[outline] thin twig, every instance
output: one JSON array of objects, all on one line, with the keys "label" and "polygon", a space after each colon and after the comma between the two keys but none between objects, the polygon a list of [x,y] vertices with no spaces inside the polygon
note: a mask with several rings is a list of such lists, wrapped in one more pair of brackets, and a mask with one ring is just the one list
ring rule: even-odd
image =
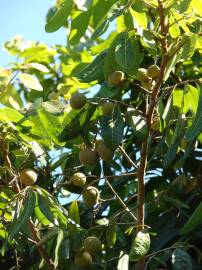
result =
[{"label": "thin twig", "polygon": [[126,205],[119,195],[118,194],[114,189],[107,179],[105,179],[106,182],[109,187],[116,197],[118,201],[123,207],[131,216],[136,222],[137,220],[137,218],[135,216]]},{"label": "thin twig", "polygon": [[122,153],[133,167],[136,169],[139,168],[137,166],[125,151],[122,146],[119,146],[119,148]]}]

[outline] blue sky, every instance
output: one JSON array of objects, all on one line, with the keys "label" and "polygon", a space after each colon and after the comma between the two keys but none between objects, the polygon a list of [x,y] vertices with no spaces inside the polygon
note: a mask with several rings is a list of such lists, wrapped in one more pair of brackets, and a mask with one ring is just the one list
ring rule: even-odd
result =
[{"label": "blue sky", "polygon": [[0,67],[4,67],[14,60],[14,57],[8,55],[8,53],[2,50],[2,46],[4,42],[10,40],[16,35],[21,35],[27,40],[32,40],[41,41],[50,45],[59,44],[65,44],[66,40],[65,30],[61,29],[54,33],[46,33],[44,29],[45,23],[45,17],[48,10],[53,4],[56,1],[52,0],[1,0],[0,17]]}]

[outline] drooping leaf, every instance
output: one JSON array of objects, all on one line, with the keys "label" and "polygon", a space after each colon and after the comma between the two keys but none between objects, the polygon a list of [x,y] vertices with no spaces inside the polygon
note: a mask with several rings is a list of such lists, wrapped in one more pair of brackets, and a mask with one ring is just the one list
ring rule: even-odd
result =
[{"label": "drooping leaf", "polygon": [[10,242],[16,236],[23,226],[29,219],[29,218],[32,214],[33,213],[36,202],[36,198],[35,193],[32,189],[29,189],[27,193],[27,197],[24,200],[24,206],[22,211],[18,217],[18,218],[14,220],[9,231],[10,231],[8,239]]},{"label": "drooping leaf", "polygon": [[192,270],[192,264],[190,255],[184,250],[180,248],[178,248],[174,250],[172,254],[172,270]]},{"label": "drooping leaf", "polygon": [[78,79],[82,82],[83,82],[87,83],[92,82],[97,80],[99,82],[103,80],[104,78],[103,72],[104,62],[107,53],[108,52],[104,51],[95,58],[92,63],[91,63],[84,69],[78,74]]},{"label": "drooping leaf", "polygon": [[198,226],[202,224],[202,201],[197,207],[191,216],[188,220],[183,227],[180,232],[182,234],[186,234],[192,231],[198,227]]},{"label": "drooping leaf", "polygon": [[34,90],[41,91],[43,91],[43,88],[38,79],[34,76],[29,74],[23,73],[22,72],[19,76],[19,78],[24,85],[24,86]]},{"label": "drooping leaf", "polygon": [[198,88],[199,94],[199,99],[198,103],[197,110],[196,114],[193,120],[192,124],[189,128],[185,134],[186,138],[190,141],[191,141],[197,137],[202,131],[202,87],[201,82]]},{"label": "drooping leaf", "polygon": [[58,9],[48,21],[45,26],[45,31],[49,33],[57,31],[60,27],[62,27],[67,20],[67,18],[69,15],[71,11],[73,4],[73,0],[64,0],[63,2],[62,0],[60,7],[59,5]]},{"label": "drooping leaf", "polygon": [[74,45],[78,43],[80,41],[81,37],[83,37],[86,31],[89,24],[90,17],[91,15],[91,8],[88,8],[87,11],[79,12],[79,11],[74,13],[72,20],[71,26],[71,30],[69,36],[69,40],[70,44]]},{"label": "drooping leaf", "polygon": [[115,58],[118,64],[122,69],[123,71],[127,72],[131,72],[131,70],[136,63],[139,62],[138,59],[140,56],[139,48],[138,45],[137,41],[132,42],[128,32],[126,31],[121,33],[120,33],[117,40],[115,50]]},{"label": "drooping leaf", "polygon": [[57,267],[59,263],[59,258],[60,260],[59,255],[59,251],[61,247],[62,242],[64,239],[64,232],[63,230],[59,230],[57,238],[57,243],[56,243],[54,255],[55,255],[54,258],[55,256],[54,262],[54,266]]},{"label": "drooping leaf", "polygon": [[109,225],[106,231],[106,237],[107,243],[109,247],[113,247],[115,245],[117,236],[117,226],[115,221],[110,224]]},{"label": "drooping leaf", "polygon": [[130,251],[129,258],[130,261],[138,262],[139,261],[146,255],[150,247],[150,236],[147,230],[142,230],[138,232],[134,240],[133,241]]},{"label": "drooping leaf", "polygon": [[118,147],[122,140],[123,136],[124,124],[120,109],[118,105],[115,105],[111,116],[104,116],[101,121],[101,134],[103,139],[106,144],[110,149],[114,150]]},{"label": "drooping leaf", "polygon": [[69,208],[68,213],[69,218],[73,220],[76,224],[80,224],[80,217],[79,213],[78,204],[76,200],[72,202]]}]

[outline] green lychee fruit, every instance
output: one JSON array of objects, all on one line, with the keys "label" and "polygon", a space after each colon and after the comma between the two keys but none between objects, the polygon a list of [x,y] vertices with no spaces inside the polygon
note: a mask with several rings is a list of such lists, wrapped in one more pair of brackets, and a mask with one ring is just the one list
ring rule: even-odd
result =
[{"label": "green lychee fruit", "polygon": [[94,236],[89,236],[91,237],[87,237],[84,241],[84,247],[85,251],[86,251],[93,255],[96,255],[100,253],[102,249],[102,244],[100,240],[98,240],[100,239]]},{"label": "green lychee fruit", "polygon": [[84,94],[80,93],[75,93],[77,94],[72,95],[70,99],[70,105],[72,108],[73,109],[80,109],[84,106],[86,102],[86,98]]},{"label": "green lychee fruit", "polygon": [[125,75],[124,74],[122,71],[115,71],[109,75],[108,80],[108,84],[112,86],[118,86],[122,84],[125,79]]},{"label": "green lychee fruit", "polygon": [[90,253],[86,251],[81,251],[77,253],[74,259],[74,262],[76,266],[81,267],[85,267],[83,268],[89,267],[92,263],[92,257]]},{"label": "green lychee fruit", "polygon": [[20,180],[22,184],[26,186],[30,186],[34,184],[35,183],[37,179],[37,175],[35,171],[31,169],[27,168],[28,169],[25,169],[21,171],[19,177],[20,175]]},{"label": "green lychee fruit", "polygon": [[83,173],[79,172],[76,173],[72,175],[74,176],[70,177],[72,178],[70,179],[73,184],[74,185],[79,187],[83,187],[85,185],[86,181],[86,177]]},{"label": "green lychee fruit", "polygon": [[102,106],[102,112],[104,116],[111,115],[113,111],[114,107],[114,104],[113,103],[108,101],[109,102],[105,102]]},{"label": "green lychee fruit", "polygon": [[92,186],[87,187],[83,192],[82,195],[84,203],[87,207],[92,207],[96,204],[97,204],[98,201],[100,196],[100,193],[98,189]]}]

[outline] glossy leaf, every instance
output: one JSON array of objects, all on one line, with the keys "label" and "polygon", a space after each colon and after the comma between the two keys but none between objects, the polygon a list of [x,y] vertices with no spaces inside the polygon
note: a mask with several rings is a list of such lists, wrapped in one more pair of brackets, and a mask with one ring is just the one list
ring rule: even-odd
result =
[{"label": "glossy leaf", "polygon": [[150,247],[150,237],[149,233],[145,230],[143,230],[138,232],[134,240],[133,241],[130,251],[129,257],[130,261],[138,262],[139,261],[144,258],[144,257],[147,253]]},{"label": "glossy leaf", "polygon": [[24,85],[24,86],[34,90],[41,91],[43,91],[43,88],[38,79],[32,75],[24,73],[21,73],[19,76],[19,78]]},{"label": "glossy leaf", "polygon": [[77,224],[80,224],[80,217],[79,212],[78,205],[77,201],[73,201],[70,206],[68,212],[68,217],[72,220]]},{"label": "glossy leaf", "polygon": [[102,118],[101,125],[101,134],[103,139],[106,144],[110,149],[114,150],[118,147],[122,140],[123,136],[124,124],[122,116],[118,105],[115,106],[111,116],[105,116]]},{"label": "glossy leaf", "polygon": [[188,140],[190,141],[196,138],[202,131],[202,87],[200,83],[198,90],[199,92],[199,98],[197,110],[196,114],[193,120],[193,122],[191,126],[187,131],[185,135]]},{"label": "glossy leaf", "polygon": [[36,202],[36,198],[35,193],[31,188],[27,193],[27,198],[25,198],[24,202],[24,206],[22,211],[18,217],[18,218],[14,220],[9,231],[10,231],[8,238],[9,241],[12,241],[13,239],[18,233],[29,219],[32,214],[33,213]]},{"label": "glossy leaf", "polygon": [[60,27],[62,27],[67,20],[67,18],[69,15],[71,11],[73,4],[73,0],[66,0],[62,1],[60,6],[59,6],[57,11],[54,14],[48,21],[45,27],[46,32],[50,33],[53,32],[57,31]]},{"label": "glossy leaf", "polygon": [[114,222],[110,224],[109,225],[106,231],[106,236],[107,244],[109,247],[113,247],[115,245],[117,237],[117,229],[116,222]]},{"label": "glossy leaf", "polygon": [[175,249],[172,254],[172,270],[192,270],[192,264],[190,255],[187,252],[180,248],[176,249]]},{"label": "glossy leaf", "polygon": [[192,231],[198,227],[198,226],[202,224],[202,201],[197,207],[191,216],[188,220],[183,227],[180,232],[182,233],[180,234],[186,234]]}]

